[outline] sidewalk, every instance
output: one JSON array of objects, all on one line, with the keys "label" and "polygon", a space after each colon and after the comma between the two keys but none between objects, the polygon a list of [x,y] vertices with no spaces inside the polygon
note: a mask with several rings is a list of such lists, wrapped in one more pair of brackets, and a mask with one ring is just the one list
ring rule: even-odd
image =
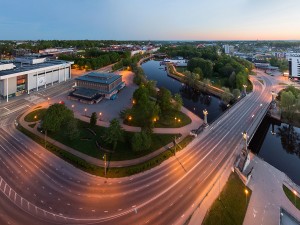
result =
[{"label": "sidewalk", "polygon": [[284,184],[291,187],[299,193],[299,189],[285,174],[256,156],[254,158],[249,166],[251,167],[251,163],[254,168],[252,172],[252,177],[248,185],[248,187],[252,190],[252,194],[244,221],[243,225],[251,225],[256,224],[265,225],[276,224],[280,224],[280,208],[284,208],[285,210],[299,221],[300,221],[300,212],[289,200],[286,196],[283,190],[282,185]]},{"label": "sidewalk", "polygon": [[[194,114],[186,109],[187,108],[182,108],[182,112],[186,113],[192,120],[192,123],[188,125],[181,128],[154,128],[153,131],[155,133],[163,133],[176,134],[180,133],[182,136],[179,138],[182,140],[187,136],[192,129],[196,129],[202,124],[202,120]],[[173,146],[173,143],[169,143],[168,145],[164,146],[157,150],[149,154],[139,158],[130,160],[120,161],[109,161],[110,167],[124,167],[139,164],[149,160],[156,156],[165,151],[169,148]],[[61,143],[54,140],[47,136],[47,142],[53,144],[62,149],[79,157],[92,164],[99,166],[104,166],[104,161],[87,155],[80,152]],[[34,110],[38,105],[31,109],[26,112],[20,117],[19,122],[22,126],[39,137],[44,138],[44,134],[37,131],[36,126],[35,125],[35,129],[27,125],[32,124],[32,122],[27,122],[23,119],[27,114]],[[132,127],[122,124],[123,129],[126,131],[138,132],[142,129],[139,127]],[[75,117],[86,122],[89,122],[90,118],[77,113],[76,112]],[[107,127],[109,126],[109,122],[101,121],[97,120],[97,125]],[[44,107],[48,106],[47,102],[40,105],[40,106]]]}]

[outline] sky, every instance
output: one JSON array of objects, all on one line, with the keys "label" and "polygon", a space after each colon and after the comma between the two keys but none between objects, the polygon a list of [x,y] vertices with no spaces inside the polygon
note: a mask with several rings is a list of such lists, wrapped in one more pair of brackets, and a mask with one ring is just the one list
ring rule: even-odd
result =
[{"label": "sky", "polygon": [[0,0],[0,40],[33,40],[68,39],[77,40],[81,39],[98,40],[258,40],[300,40],[300,7],[299,0],[170,0]]}]

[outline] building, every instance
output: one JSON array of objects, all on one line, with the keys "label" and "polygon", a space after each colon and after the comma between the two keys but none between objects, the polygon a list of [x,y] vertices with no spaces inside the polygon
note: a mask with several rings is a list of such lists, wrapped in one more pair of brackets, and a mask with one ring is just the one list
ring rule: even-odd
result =
[{"label": "building", "polygon": [[287,59],[289,62],[289,77],[296,80],[300,79],[300,53],[291,53],[287,54]]},{"label": "building", "polygon": [[60,60],[48,60],[45,58],[18,58],[15,60],[10,62],[4,63],[0,63],[0,94],[1,98],[6,98],[7,102],[10,97],[18,96],[22,94],[29,93],[33,91],[37,91],[41,88],[45,88],[49,85],[53,85],[55,83],[59,83],[67,80],[71,78],[71,65],[74,63]]},{"label": "building", "polygon": [[223,45],[224,50],[225,54],[233,54],[234,52],[234,46],[228,45]]},{"label": "building", "polygon": [[122,76],[112,73],[102,73],[92,72],[88,74],[75,79],[75,90],[69,94],[69,99],[78,100],[82,102],[91,104],[99,102],[102,98],[113,99],[115,98],[118,91],[125,87],[125,83],[122,80]]},{"label": "building", "polygon": [[175,66],[182,67],[186,67],[188,62],[188,60],[187,60],[182,57],[179,56],[172,59],[166,58],[165,58],[163,62],[166,63],[171,63]]}]

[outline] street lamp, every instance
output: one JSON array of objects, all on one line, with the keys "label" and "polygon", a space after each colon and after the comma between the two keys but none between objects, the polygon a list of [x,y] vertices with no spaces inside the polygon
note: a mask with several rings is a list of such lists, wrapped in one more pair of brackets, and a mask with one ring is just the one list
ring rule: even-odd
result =
[{"label": "street lamp", "polygon": [[86,117],[87,108],[84,109],[85,115]]},{"label": "street lamp", "polygon": [[243,86],[244,88],[244,92],[246,96],[247,94],[246,89],[247,87],[248,86],[244,84]]},{"label": "street lamp", "polygon": [[246,131],[245,130],[242,134],[243,138],[245,141],[245,149],[248,154],[247,145],[247,141],[249,137]]},{"label": "street lamp", "polygon": [[296,190],[293,190],[294,195],[295,205],[296,207],[296,198],[297,194]]},{"label": "street lamp", "polygon": [[48,102],[48,106],[49,104],[50,97],[47,98]]},{"label": "street lamp", "polygon": [[105,177],[106,179],[106,154],[105,152],[103,157],[104,161],[104,165]]},{"label": "street lamp", "polygon": [[207,120],[208,111],[205,109],[203,110],[204,118],[204,126],[207,126],[208,125]]},{"label": "street lamp", "polygon": [[248,191],[249,190],[245,189],[246,202],[246,207],[247,209],[247,204],[248,202],[247,201]]},{"label": "street lamp", "polygon": [[101,120],[102,112],[99,112],[99,120]]},{"label": "street lamp", "polygon": [[35,121],[37,119],[37,115],[35,115],[34,117]]}]

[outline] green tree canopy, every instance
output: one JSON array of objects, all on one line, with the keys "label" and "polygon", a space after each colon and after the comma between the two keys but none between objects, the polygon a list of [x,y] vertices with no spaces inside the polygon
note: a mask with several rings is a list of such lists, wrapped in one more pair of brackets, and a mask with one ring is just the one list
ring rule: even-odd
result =
[{"label": "green tree canopy", "polygon": [[74,116],[73,111],[68,109],[64,104],[60,104],[56,103],[56,104],[51,105],[47,110],[44,117],[42,126],[44,130],[55,132],[61,129],[62,124],[70,119],[74,118]]},{"label": "green tree canopy", "polygon": [[95,126],[97,123],[97,113],[95,112],[93,112],[90,118],[90,124],[91,126]]},{"label": "green tree canopy", "polygon": [[123,131],[121,126],[118,120],[116,119],[114,119],[110,121],[110,125],[106,130],[103,137],[104,142],[112,146],[112,149],[115,150],[117,145],[117,142],[123,138],[123,135],[124,131]]}]

